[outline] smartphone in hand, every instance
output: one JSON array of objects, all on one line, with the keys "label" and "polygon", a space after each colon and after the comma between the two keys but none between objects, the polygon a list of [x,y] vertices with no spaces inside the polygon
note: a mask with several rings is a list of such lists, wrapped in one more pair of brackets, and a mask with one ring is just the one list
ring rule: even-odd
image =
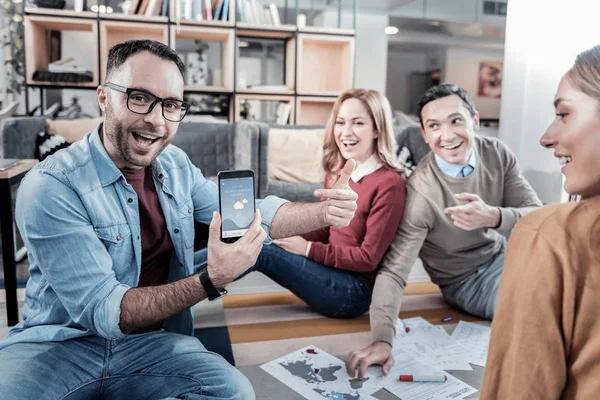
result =
[{"label": "smartphone in hand", "polygon": [[228,243],[233,243],[243,236],[253,222],[255,209],[255,199],[254,172],[251,170],[235,170],[233,171],[222,171],[218,173],[219,201],[219,209],[221,216],[221,241]]}]

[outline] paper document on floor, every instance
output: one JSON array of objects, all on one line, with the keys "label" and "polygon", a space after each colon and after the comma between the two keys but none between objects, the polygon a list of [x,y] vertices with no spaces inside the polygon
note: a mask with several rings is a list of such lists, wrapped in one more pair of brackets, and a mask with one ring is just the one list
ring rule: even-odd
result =
[{"label": "paper document on floor", "polygon": [[[394,339],[393,346],[394,349],[401,349],[422,362],[429,365],[445,370],[473,370],[469,364],[469,360],[472,356],[471,352],[449,336],[442,326],[426,325],[421,322],[412,326],[409,332],[398,332]],[[408,320],[404,320],[406,326]]]},{"label": "paper document on floor", "polygon": [[381,376],[380,370],[370,369],[363,380],[353,379],[347,374],[344,362],[314,346],[308,346],[302,349],[262,365],[261,368],[309,400],[320,400],[324,399],[341,400],[354,400],[373,399],[372,394],[383,386],[385,377]]},{"label": "paper document on floor", "polygon": [[461,321],[459,321],[458,325],[452,334],[451,338],[469,350],[471,354],[468,361],[479,366],[485,367],[487,359],[491,332],[491,328],[483,325]]},{"label": "paper document on floor", "polygon": [[[384,384],[384,388],[404,400],[459,400],[477,392],[477,390],[442,370],[422,363],[418,361],[405,352],[400,349],[395,348],[393,352],[395,363],[390,372],[387,379]],[[399,382],[400,375],[444,375],[449,379],[445,382]]]}]

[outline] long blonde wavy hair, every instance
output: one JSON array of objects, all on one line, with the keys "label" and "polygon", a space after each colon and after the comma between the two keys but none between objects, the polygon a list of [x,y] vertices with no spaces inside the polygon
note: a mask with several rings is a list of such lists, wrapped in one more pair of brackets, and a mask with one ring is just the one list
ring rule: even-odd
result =
[{"label": "long blonde wavy hair", "polygon": [[[574,64],[566,74],[576,88],[591,97],[599,101],[600,101],[600,83],[598,77],[600,73],[600,45],[597,45],[592,48],[578,54],[574,63]],[[576,194],[569,194],[569,201],[581,201],[582,197]]]},{"label": "long blonde wavy hair", "polygon": [[405,178],[405,170],[395,158],[394,153],[397,146],[394,134],[392,122],[392,113],[390,104],[387,98],[377,91],[368,89],[361,89],[357,88],[345,91],[338,97],[334,105],[325,130],[325,136],[323,148],[324,152],[322,162],[323,169],[326,175],[326,186],[330,187],[333,182],[335,182],[338,172],[343,166],[345,161],[337,145],[334,132],[336,120],[342,103],[348,99],[355,98],[361,101],[373,123],[373,127],[378,136],[375,140],[375,153],[384,166],[391,170],[401,173]]}]

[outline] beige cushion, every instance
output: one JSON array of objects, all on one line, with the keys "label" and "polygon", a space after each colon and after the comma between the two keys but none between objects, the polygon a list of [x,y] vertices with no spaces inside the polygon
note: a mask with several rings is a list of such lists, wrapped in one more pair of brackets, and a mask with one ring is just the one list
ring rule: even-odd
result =
[{"label": "beige cushion", "polygon": [[272,179],[296,183],[323,183],[324,179],[324,173],[322,167],[324,133],[324,129],[305,130],[285,129],[269,129],[269,178]]},{"label": "beige cushion", "polygon": [[68,120],[46,120],[46,132],[51,135],[58,135],[63,136],[70,144],[81,139],[88,133],[96,129],[103,120],[102,116],[97,118],[91,118]]}]

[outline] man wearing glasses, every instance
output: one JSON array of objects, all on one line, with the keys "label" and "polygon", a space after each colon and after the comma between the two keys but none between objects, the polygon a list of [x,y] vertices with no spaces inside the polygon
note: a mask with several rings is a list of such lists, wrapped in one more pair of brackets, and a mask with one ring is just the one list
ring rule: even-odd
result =
[{"label": "man wearing glasses", "polygon": [[[336,187],[318,194],[330,200],[309,204],[293,204],[272,196],[256,203],[258,208],[250,230],[234,244],[221,243],[216,184],[206,180],[181,149],[169,145],[190,106],[183,99],[185,67],[175,52],[161,43],[144,40],[122,43],[109,50],[106,84],[97,89],[100,106],[105,116],[104,123],[80,141],[40,163],[25,178],[19,190],[16,221],[29,251],[30,272],[22,321],[0,343],[0,397],[10,399],[54,398],[59,399],[123,398],[254,399],[254,392],[248,380],[218,355],[207,351],[193,335],[193,305],[207,298],[222,296],[224,287],[254,264],[265,240],[305,233],[327,225],[346,226],[353,217],[357,195],[346,185],[355,163],[346,164]],[[208,263],[202,266],[193,251],[194,220],[210,224]]]}]

